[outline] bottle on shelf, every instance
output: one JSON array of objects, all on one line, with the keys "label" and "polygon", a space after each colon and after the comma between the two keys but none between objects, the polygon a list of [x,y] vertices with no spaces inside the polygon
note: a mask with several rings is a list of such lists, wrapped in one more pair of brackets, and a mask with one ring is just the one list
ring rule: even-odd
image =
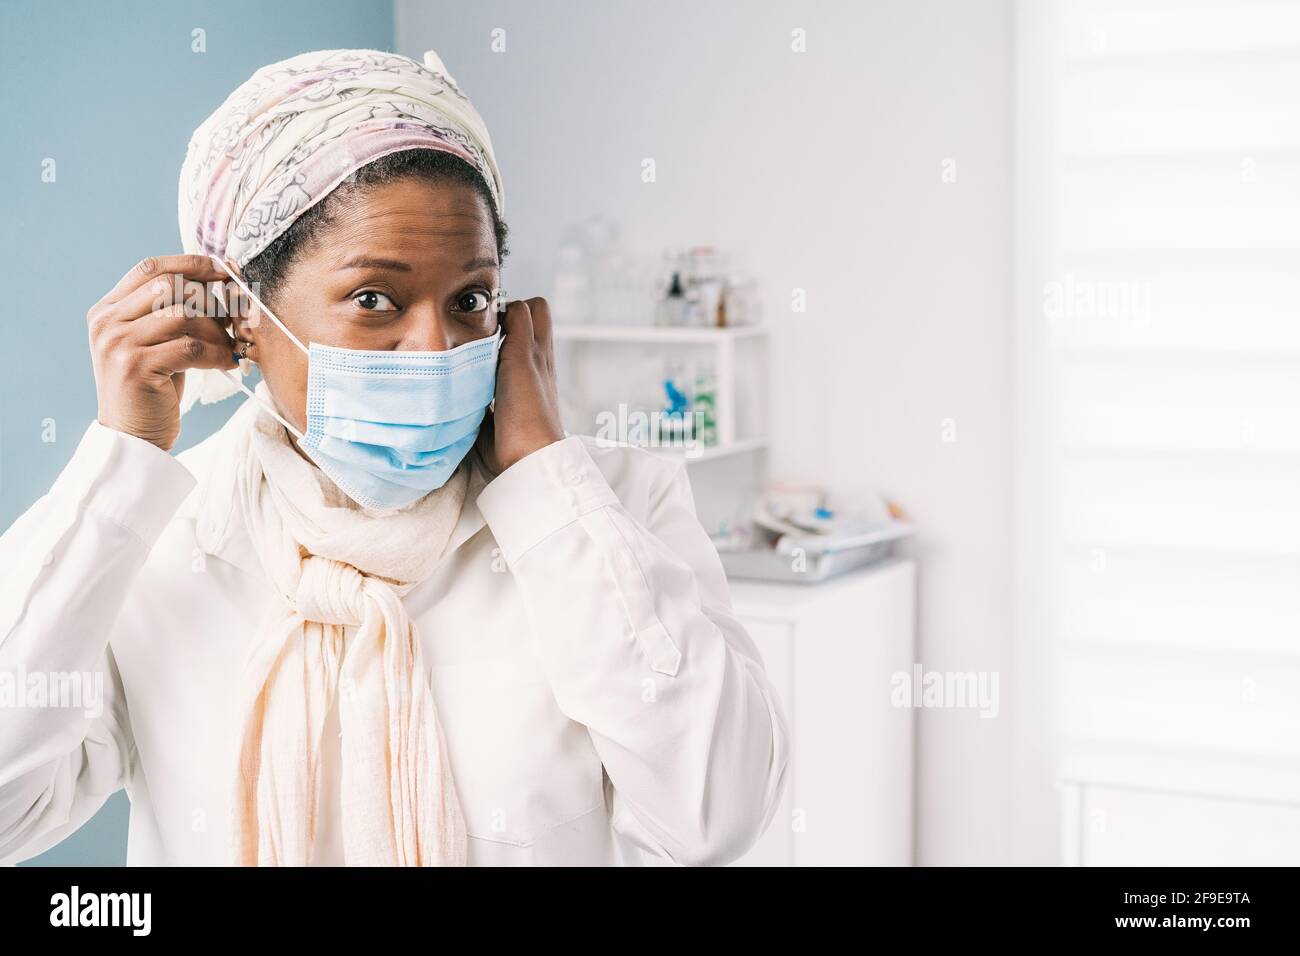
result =
[{"label": "bottle on shelf", "polygon": [[680,360],[669,360],[663,365],[661,377],[663,403],[654,418],[654,429],[651,443],[657,447],[679,447],[690,439],[689,429],[692,421],[691,410],[690,379]]},{"label": "bottle on shelf", "polygon": [[716,414],[717,392],[716,378],[711,367],[703,364],[696,367],[692,387],[691,417],[694,431],[693,438],[706,447],[716,446],[718,439]]},{"label": "bottle on shelf", "polygon": [[664,298],[659,304],[656,314],[656,325],[666,327],[681,326],[686,324],[686,313],[687,305],[684,291],[681,280],[680,273],[674,271],[670,286]]},{"label": "bottle on shelf", "polygon": [[592,320],[590,275],[584,249],[579,242],[570,240],[563,243],[559,249],[553,297],[551,305],[556,322],[584,324]]},{"label": "bottle on shelf", "polygon": [[688,276],[686,290],[688,305],[688,325],[699,327],[717,327],[719,323],[718,317],[723,288],[721,263],[720,258],[711,246],[697,246],[690,250],[688,261]]}]

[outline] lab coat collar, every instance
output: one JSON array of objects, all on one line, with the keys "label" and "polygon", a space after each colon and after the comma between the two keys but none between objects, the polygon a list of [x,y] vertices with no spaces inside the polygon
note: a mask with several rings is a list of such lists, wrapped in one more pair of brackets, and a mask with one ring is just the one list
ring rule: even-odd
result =
[{"label": "lab coat collar", "polygon": [[[177,455],[177,459],[188,467],[196,480],[196,486],[177,511],[177,518],[197,521],[203,497],[211,486],[211,477],[214,469],[226,466],[233,467],[235,457],[233,445],[241,416],[256,412],[248,407],[254,401],[248,398],[221,429],[205,440]],[[226,516],[224,528],[196,529],[196,538],[204,552],[233,565],[250,574],[261,575],[263,570],[246,523],[246,516],[238,508],[221,509]],[[462,511],[438,565],[448,560],[459,547],[487,524],[477,504],[478,495],[491,479],[475,450],[465,460],[470,474]]]}]

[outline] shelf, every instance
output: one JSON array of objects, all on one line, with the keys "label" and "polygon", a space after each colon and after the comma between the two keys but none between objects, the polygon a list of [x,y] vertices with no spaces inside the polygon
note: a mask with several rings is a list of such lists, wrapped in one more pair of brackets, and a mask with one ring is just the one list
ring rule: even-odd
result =
[{"label": "shelf", "polygon": [[907,588],[912,589],[912,577],[915,573],[915,564],[910,558],[895,555],[815,584],[765,581],[741,578],[728,578],[730,594],[736,612],[745,616],[779,620],[797,620],[800,611],[808,605],[843,596],[865,585],[867,580],[886,581],[895,576],[901,577],[908,581]]},{"label": "shelf", "polygon": [[[599,439],[609,445],[624,445],[640,448],[653,454],[668,458],[682,458],[688,463],[713,460],[761,451],[767,449],[767,440],[760,438],[741,440],[724,445],[720,444],[700,448],[699,453],[687,457],[685,448],[680,445],[668,445],[658,446],[640,443],[616,442],[606,439]],[[565,431],[566,436],[580,433]]]},{"label": "shelf", "polygon": [[767,444],[766,440],[756,438],[736,441],[725,445],[716,445],[703,447],[695,454],[688,456],[682,446],[665,446],[657,447],[643,446],[650,452],[667,457],[683,458],[688,464],[712,460],[764,450]]},{"label": "shelf", "polygon": [[571,324],[555,323],[552,327],[553,337],[559,341],[590,342],[615,342],[649,344],[713,344],[766,335],[767,327],[763,325],[736,326],[719,328],[675,326],[630,326],[587,324]]},{"label": "shelf", "polygon": [[[718,328],[588,324],[553,325],[554,340],[575,345],[559,363],[567,370],[563,388],[575,395],[576,414],[585,420],[589,418],[585,410],[622,408],[616,399],[626,393],[628,384],[616,356],[642,352],[651,359],[664,347],[691,347],[710,350],[714,380],[714,409],[717,444],[693,450],[689,455],[680,447],[648,448],[657,454],[683,459],[688,464],[747,454],[767,447],[763,439],[740,437],[761,431],[761,403],[765,395],[761,382],[767,347],[767,328],[761,324]],[[625,351],[612,353],[601,343],[624,347]],[[754,422],[752,426],[743,421],[747,414]],[[741,401],[746,403],[741,414]]]}]

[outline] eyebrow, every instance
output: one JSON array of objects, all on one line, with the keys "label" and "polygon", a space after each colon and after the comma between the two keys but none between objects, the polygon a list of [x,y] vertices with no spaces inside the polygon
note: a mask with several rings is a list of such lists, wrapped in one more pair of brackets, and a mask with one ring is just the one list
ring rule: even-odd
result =
[{"label": "eyebrow", "polygon": [[[341,265],[339,269],[354,269],[375,268],[406,272],[412,271],[411,266],[405,262],[389,259],[361,256],[350,259]],[[466,273],[481,268],[495,268],[499,265],[494,257],[476,257],[468,262],[462,267]]]},{"label": "eyebrow", "polygon": [[404,262],[389,259],[360,256],[353,258],[342,264],[340,269],[353,269],[374,268],[410,272],[412,267]]}]

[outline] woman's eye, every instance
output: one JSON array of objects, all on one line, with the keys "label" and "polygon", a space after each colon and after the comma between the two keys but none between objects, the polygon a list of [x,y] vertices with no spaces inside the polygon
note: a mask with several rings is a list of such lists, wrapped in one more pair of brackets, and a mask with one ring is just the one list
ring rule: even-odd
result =
[{"label": "woman's eye", "polygon": [[[368,311],[395,311],[397,307],[387,295],[374,291],[366,291],[356,295],[353,300],[362,308]],[[382,303],[388,303],[384,307]]]},{"label": "woman's eye", "polygon": [[490,305],[490,296],[486,293],[479,290],[462,294],[457,300],[456,305],[458,311],[472,313],[485,310]]}]

